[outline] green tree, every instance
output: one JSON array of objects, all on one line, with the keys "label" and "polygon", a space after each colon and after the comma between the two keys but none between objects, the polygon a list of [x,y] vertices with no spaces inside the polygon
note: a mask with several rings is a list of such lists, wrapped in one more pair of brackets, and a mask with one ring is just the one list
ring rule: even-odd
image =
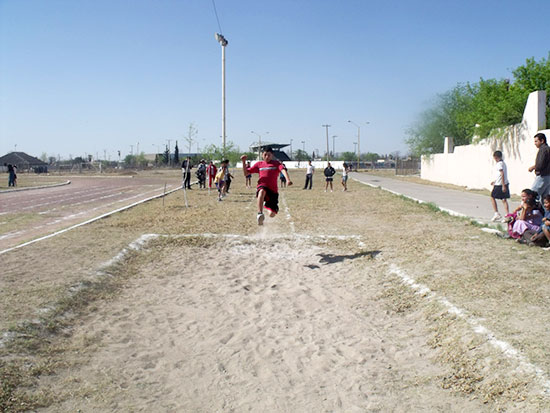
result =
[{"label": "green tree", "polygon": [[176,141],[174,152],[174,163],[175,165],[179,165],[180,161],[179,157],[179,153],[178,142]]},{"label": "green tree", "polygon": [[[533,58],[527,59],[526,64],[513,70],[514,77],[513,81],[506,79],[481,79],[476,83],[459,84],[451,90],[436,96],[431,105],[420,114],[416,122],[408,129],[406,141],[413,155],[417,155],[442,152],[445,136],[453,137],[455,144],[460,145],[471,143],[473,137],[478,136],[483,139],[489,136],[494,130],[521,122],[523,112],[528,94],[536,90],[545,90],[550,98],[550,59],[543,59],[538,63]],[[547,114],[550,115],[550,110],[547,104]],[[550,116],[547,116],[547,121],[550,126]]]},{"label": "green tree", "polygon": [[533,58],[526,59],[526,64],[513,70],[514,79],[514,84],[528,93],[539,90],[545,90],[547,98],[547,111],[546,109],[547,128],[550,128],[550,105],[548,104],[548,100],[550,100],[550,51],[547,59],[542,58],[540,62],[538,62]]},{"label": "green tree", "polygon": [[340,156],[340,160],[347,161],[356,161],[357,159],[357,153],[351,152],[342,152]]},{"label": "green tree", "polygon": [[166,146],[165,151],[163,153],[163,158],[162,160],[165,165],[169,165],[170,161],[170,152],[168,146]]},{"label": "green tree", "polygon": [[294,158],[299,161],[306,161],[310,159],[309,155],[304,151],[302,149],[298,149],[294,154]]}]

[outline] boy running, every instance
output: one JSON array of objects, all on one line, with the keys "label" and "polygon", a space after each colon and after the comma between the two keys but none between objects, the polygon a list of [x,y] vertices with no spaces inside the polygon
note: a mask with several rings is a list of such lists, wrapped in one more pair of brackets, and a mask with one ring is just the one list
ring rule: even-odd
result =
[{"label": "boy running", "polygon": [[273,151],[271,147],[266,147],[262,154],[263,161],[256,162],[252,167],[248,168],[246,164],[247,155],[242,155],[241,159],[243,166],[243,172],[246,178],[247,174],[258,173],[259,177],[256,194],[258,210],[257,219],[258,225],[263,225],[265,217],[263,213],[263,208],[270,210],[270,217],[274,217],[278,212],[278,188],[277,183],[280,171],[285,176],[288,186],[293,185],[290,179],[287,171],[279,161],[273,158]]}]

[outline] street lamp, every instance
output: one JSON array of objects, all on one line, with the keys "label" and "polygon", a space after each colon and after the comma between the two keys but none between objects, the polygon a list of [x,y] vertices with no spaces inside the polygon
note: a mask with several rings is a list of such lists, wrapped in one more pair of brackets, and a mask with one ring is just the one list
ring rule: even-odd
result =
[{"label": "street lamp", "polygon": [[222,47],[222,146],[224,155],[225,155],[226,143],[226,125],[225,102],[225,47],[227,46],[228,42],[222,34],[216,33],[215,37]]},{"label": "street lamp", "polygon": [[350,120],[347,121],[350,123],[351,123],[357,127],[358,131],[358,135],[357,148],[358,148],[357,153],[357,169],[359,169],[360,155],[360,126],[358,125],[354,122]]},{"label": "street lamp", "polygon": [[328,163],[330,159],[329,158],[329,145],[328,128],[332,125],[325,124],[327,125],[322,125],[322,127],[325,127],[326,131],[326,145],[327,159],[327,163]]},{"label": "street lamp", "polygon": [[293,139],[290,139],[290,158],[292,161],[292,145]]},{"label": "street lamp", "polygon": [[301,142],[303,145],[303,150],[305,154],[305,141],[301,141]]},{"label": "street lamp", "polygon": [[[262,147],[261,139],[261,135],[254,131],[252,131],[250,132],[258,136],[259,140],[258,145],[258,160],[261,160],[261,145]],[[267,134],[269,134],[269,132],[265,132],[264,135]]]}]

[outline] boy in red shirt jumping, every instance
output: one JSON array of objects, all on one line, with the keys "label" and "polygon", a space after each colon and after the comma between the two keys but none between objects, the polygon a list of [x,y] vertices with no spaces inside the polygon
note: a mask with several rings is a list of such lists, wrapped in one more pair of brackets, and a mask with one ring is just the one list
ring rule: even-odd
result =
[{"label": "boy in red shirt jumping", "polygon": [[256,162],[252,167],[247,168],[246,163],[247,155],[242,155],[241,160],[243,164],[243,172],[245,176],[252,173],[258,173],[259,177],[256,194],[258,210],[257,219],[258,225],[263,225],[265,217],[263,213],[263,208],[270,210],[270,217],[274,217],[278,212],[278,179],[280,171],[285,176],[288,186],[293,185],[290,179],[287,171],[279,161],[273,158],[273,151],[271,147],[266,147],[262,154],[263,161]]}]

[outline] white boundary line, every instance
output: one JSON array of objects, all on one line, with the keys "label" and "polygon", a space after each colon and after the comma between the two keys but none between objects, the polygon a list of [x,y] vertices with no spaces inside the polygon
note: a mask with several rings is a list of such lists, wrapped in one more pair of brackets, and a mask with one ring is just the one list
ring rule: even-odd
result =
[{"label": "white boundary line", "polygon": [[506,357],[517,362],[528,373],[534,374],[539,383],[542,386],[544,395],[550,395],[550,379],[543,369],[532,363],[518,350],[508,343],[497,338],[495,334],[481,324],[478,319],[468,315],[466,311],[456,306],[443,297],[440,297],[427,286],[419,283],[394,264],[390,264],[389,272],[401,278],[402,282],[411,288],[417,294],[422,296],[430,301],[435,301],[442,305],[448,313],[454,315],[463,320],[469,325],[475,333],[482,336],[496,349],[500,351]]},{"label": "white boundary line", "polygon": [[126,210],[143,203],[151,200],[165,196],[174,192],[181,189],[179,186],[165,193],[158,194],[148,198],[135,202],[131,204],[106,213],[91,219],[56,232],[47,235],[4,250],[0,251],[0,256],[6,253],[23,247],[61,234],[84,225],[86,225],[106,217],[122,211]]},{"label": "white boundary line", "polygon": [[61,183],[46,185],[39,186],[35,187],[24,187],[15,189],[7,190],[0,191],[0,194],[6,193],[10,193],[40,189],[62,186],[67,185],[72,183],[69,179],[68,181]]},{"label": "white boundary line", "polygon": [[284,193],[281,193],[282,197],[281,195],[282,202],[285,208],[286,216],[286,218],[289,223],[292,234],[296,235],[295,227],[294,223],[290,214],[290,210],[288,206],[286,200],[286,196],[285,198]]}]

